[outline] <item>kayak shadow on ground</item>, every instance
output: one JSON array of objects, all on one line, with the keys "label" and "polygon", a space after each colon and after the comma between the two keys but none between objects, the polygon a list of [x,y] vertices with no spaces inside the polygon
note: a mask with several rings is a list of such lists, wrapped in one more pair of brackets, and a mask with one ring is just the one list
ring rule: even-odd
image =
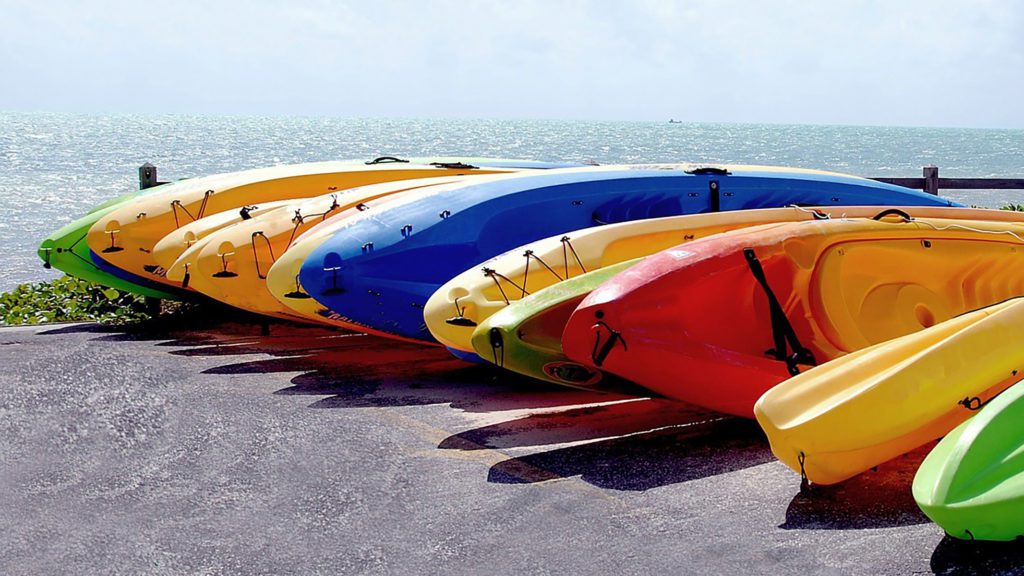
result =
[{"label": "kayak shadow on ground", "polygon": [[[156,345],[176,348],[168,353],[179,356],[218,358],[256,356],[261,358],[224,364],[203,370],[204,374],[236,375],[241,374],[299,373],[290,380],[291,386],[279,390],[274,394],[319,396],[309,407],[320,409],[408,406],[442,404],[473,412],[547,408],[620,400],[626,397],[570,390],[502,372],[488,365],[467,363],[457,359],[441,347],[394,341],[350,332],[289,324],[273,325],[269,336],[261,335],[261,327],[251,324],[224,324],[208,330],[156,334],[152,339],[161,341]],[[112,334],[102,338],[119,337],[123,334]]]},{"label": "kayak shadow on ground", "polygon": [[627,491],[640,491],[724,474],[771,462],[774,458],[758,425],[750,420],[709,415],[709,419],[573,446],[508,459],[491,466],[488,476],[488,482],[507,484],[527,484],[568,477],[576,477],[599,488]]},{"label": "kayak shadow on ground", "polygon": [[54,335],[77,334],[87,333],[106,334],[115,334],[124,332],[123,328],[115,326],[111,326],[91,322],[87,323],[83,323],[63,324],[57,327],[46,329],[39,332],[40,335]]},{"label": "kayak shadow on ground", "polygon": [[632,398],[617,401],[610,397],[604,404],[569,407],[563,410],[540,412],[472,429],[449,436],[439,444],[438,448],[450,450],[469,450],[504,449],[563,444],[596,439],[608,439],[666,428],[695,424],[725,417],[687,404],[660,399]]},{"label": "kayak shadow on ground", "polygon": [[785,529],[824,529],[841,530],[891,527],[924,524],[929,522],[928,518],[922,513],[913,498],[911,488],[913,478],[923,459],[934,444],[930,443],[926,447],[920,448],[843,482],[838,484],[826,486],[812,486],[807,490],[797,494],[791,501],[786,512],[785,522],[779,527]]},{"label": "kayak shadow on ground", "polygon": [[[551,446],[555,449],[503,460],[489,468],[488,481],[503,484],[521,484],[577,476],[596,486],[618,490],[642,490],[721,474],[773,461],[764,436],[753,421],[730,418],[679,403],[564,388],[505,372],[484,364],[470,364],[457,359],[441,348],[385,340],[375,337],[301,326],[273,326],[270,336],[262,336],[260,325],[227,323],[208,329],[181,331],[142,330],[137,333],[117,328],[86,328],[106,340],[150,340],[170,348],[169,355],[200,358],[240,357],[238,361],[207,368],[202,373],[232,375],[245,374],[298,373],[274,394],[316,397],[309,407],[319,409],[443,405],[468,412],[491,413],[504,420],[451,435],[438,443],[441,450],[494,450]],[[529,411],[509,417],[500,413],[508,411]]]},{"label": "kayak shadow on ground", "polygon": [[990,574],[1024,574],[1024,539],[1008,542],[965,541],[945,536],[935,549],[931,557],[930,566],[933,573],[945,575]]},{"label": "kayak shadow on ground", "polygon": [[476,413],[567,407],[618,400],[624,397],[564,389],[523,378],[510,377],[489,366],[467,364],[451,357],[441,349],[422,349],[426,351],[404,357],[404,361],[357,363],[341,361],[331,352],[304,359],[312,369],[292,378],[291,386],[279,390],[274,394],[323,396],[310,404],[311,408],[326,409],[407,406],[446,404],[453,408]]},{"label": "kayak shadow on ground", "polygon": [[249,323],[230,322],[226,323],[198,323],[194,326],[184,325],[179,321],[151,320],[134,324],[120,325],[106,325],[93,322],[70,324],[41,331],[40,336],[91,333],[100,335],[92,341],[101,342],[157,342],[161,346],[190,346],[213,342],[229,337],[254,339],[260,335],[260,326]]}]

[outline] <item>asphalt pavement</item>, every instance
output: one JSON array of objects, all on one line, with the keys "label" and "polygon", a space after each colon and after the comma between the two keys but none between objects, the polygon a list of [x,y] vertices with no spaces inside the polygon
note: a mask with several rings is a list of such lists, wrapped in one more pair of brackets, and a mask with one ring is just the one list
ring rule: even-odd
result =
[{"label": "asphalt pavement", "polygon": [[920,513],[910,495],[910,481],[926,451],[917,451],[841,485],[800,494],[799,477],[774,459],[756,423],[664,401],[556,389],[458,361],[442,350],[310,328],[276,325],[263,337],[258,326],[238,323],[188,330],[154,326],[126,331],[85,324],[0,329],[0,574],[10,574],[952,574],[1024,572],[1024,544],[981,545],[949,539]]}]

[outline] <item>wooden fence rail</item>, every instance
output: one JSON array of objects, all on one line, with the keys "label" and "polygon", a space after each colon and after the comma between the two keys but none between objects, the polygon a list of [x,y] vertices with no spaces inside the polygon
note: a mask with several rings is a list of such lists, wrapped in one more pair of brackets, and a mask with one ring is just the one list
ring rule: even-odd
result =
[{"label": "wooden fence rail", "polygon": [[[933,194],[938,194],[939,189],[1024,189],[1024,178],[938,178],[938,167],[926,165],[923,169],[923,178],[876,177],[871,179],[878,181],[915,189],[920,189]],[[139,168],[140,189],[144,189],[165,183],[157,180],[157,167],[148,162]]]},{"label": "wooden fence rail", "polygon": [[971,189],[976,190],[981,189],[985,190],[992,189],[1024,189],[1024,178],[938,178],[938,167],[932,166],[924,166],[922,178],[900,178],[882,177],[870,178],[878,181],[915,189],[920,189],[936,195],[940,189]]}]

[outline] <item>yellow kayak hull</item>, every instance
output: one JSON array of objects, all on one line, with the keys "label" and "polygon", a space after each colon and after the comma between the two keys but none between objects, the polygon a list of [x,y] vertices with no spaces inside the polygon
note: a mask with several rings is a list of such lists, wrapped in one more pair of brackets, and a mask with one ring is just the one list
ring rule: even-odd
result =
[{"label": "yellow kayak hull", "polygon": [[176,284],[165,277],[166,271],[153,259],[153,250],[158,242],[176,229],[208,216],[252,204],[313,197],[360,186],[396,181],[445,176],[469,175],[518,172],[514,169],[496,168],[453,168],[410,163],[369,165],[338,162],[290,165],[191,179],[170,184],[158,193],[145,195],[103,216],[88,230],[87,241],[90,249],[110,264],[127,272],[170,285]]},{"label": "yellow kayak hull", "polygon": [[350,219],[371,211],[389,198],[396,198],[409,191],[438,189],[447,185],[458,185],[479,178],[454,176],[392,182],[363,186],[287,204],[282,208],[220,229],[199,240],[177,259],[167,272],[166,278],[229,305],[252,312],[286,319],[322,322],[319,316],[315,319],[296,313],[279,301],[267,288],[267,279],[274,262],[287,253],[303,234],[326,222],[337,224],[330,230],[336,230]]},{"label": "yellow kayak hull", "polygon": [[1021,378],[1021,355],[1015,347],[996,345],[1019,339],[1024,321],[1024,300],[1014,299],[948,319],[929,328],[845,355],[795,376],[766,392],[755,405],[755,415],[768,437],[774,455],[814,484],[836,484],[945,435],[973,414],[973,410]]},{"label": "yellow kayak hull", "polygon": [[288,200],[282,200],[246,206],[237,210],[230,210],[207,216],[176,229],[158,241],[152,251],[152,256],[157,265],[165,270],[169,270],[177,259],[190,247],[202,239],[217,231],[240,222],[263,215],[282,207],[291,205],[292,201]]}]

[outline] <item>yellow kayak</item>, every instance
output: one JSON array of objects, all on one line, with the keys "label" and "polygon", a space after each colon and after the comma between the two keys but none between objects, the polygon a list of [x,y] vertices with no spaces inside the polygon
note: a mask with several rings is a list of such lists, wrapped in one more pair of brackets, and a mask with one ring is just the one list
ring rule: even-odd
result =
[{"label": "yellow kayak", "polygon": [[253,312],[289,319],[311,319],[297,314],[280,302],[267,289],[266,281],[271,268],[304,233],[325,222],[343,225],[348,218],[368,212],[386,198],[395,197],[409,191],[423,189],[432,190],[444,185],[457,185],[481,177],[453,176],[391,182],[359,187],[291,203],[258,217],[236,223],[216,231],[195,243],[177,259],[167,271],[166,278],[227,304]]},{"label": "yellow kayak", "polygon": [[649,255],[689,241],[736,229],[764,224],[812,220],[833,217],[868,218],[893,210],[916,217],[1018,222],[1024,221],[1024,214],[998,210],[941,207],[910,207],[886,208],[875,206],[846,206],[826,210],[793,207],[721,212],[635,221],[590,228],[541,240],[500,255],[456,276],[435,292],[425,305],[424,316],[427,327],[438,341],[455,351],[473,352],[472,338],[475,328],[493,314],[515,301],[554,284],[606,266]]},{"label": "yellow kayak", "polygon": [[282,207],[290,205],[293,201],[285,200],[246,206],[236,210],[231,210],[207,216],[176,229],[156,243],[152,251],[152,256],[159,267],[165,270],[169,269],[183,252],[200,240],[217,231],[242,221],[261,216]]},{"label": "yellow kayak", "polygon": [[89,230],[87,241],[92,252],[116,269],[171,285],[177,284],[165,278],[165,272],[153,258],[152,252],[157,242],[178,228],[205,217],[248,205],[283,200],[307,198],[365,185],[403,180],[447,176],[517,172],[511,168],[478,168],[460,164],[433,165],[406,163],[353,164],[342,162],[319,163],[281,166],[192,179],[171,183],[158,193],[147,194],[103,216]]},{"label": "yellow kayak", "polygon": [[999,344],[1020,339],[1024,315],[1024,300],[1013,299],[955,317],[925,329],[848,354],[797,375],[766,392],[755,405],[755,416],[767,435],[775,456],[816,485],[840,482],[945,435],[995,395],[1021,379],[1021,355],[1016,347]]}]

